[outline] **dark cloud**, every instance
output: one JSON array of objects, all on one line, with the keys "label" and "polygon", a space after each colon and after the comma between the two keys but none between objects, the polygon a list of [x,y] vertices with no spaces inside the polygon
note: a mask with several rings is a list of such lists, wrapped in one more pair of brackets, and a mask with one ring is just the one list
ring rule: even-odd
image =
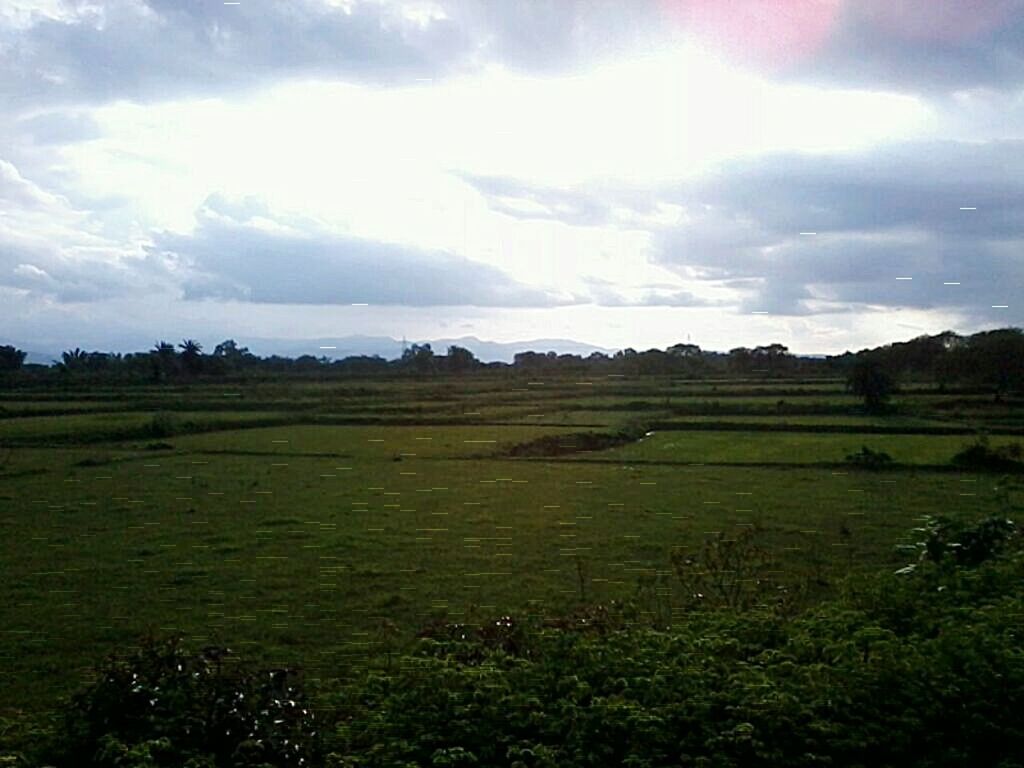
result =
[{"label": "dark cloud", "polygon": [[317,77],[380,85],[406,84],[472,70],[496,61],[514,70],[545,73],[565,72],[658,35],[654,3],[644,0],[628,10],[609,0],[562,0],[558,2],[488,2],[484,0],[441,0],[434,5],[400,0],[354,0],[348,3],[319,0],[246,0],[234,6],[207,0],[112,0],[99,6],[68,2],[61,18],[42,17],[27,28],[0,28],[0,95],[21,109],[39,103],[91,103],[122,99],[144,102],[183,96],[228,92],[288,78]]},{"label": "dark cloud", "polygon": [[[234,91],[288,78],[317,77],[388,86],[474,70],[493,62],[514,70],[544,74],[569,74],[601,61],[661,47],[681,33],[700,32],[700,25],[680,28],[666,12],[666,0],[637,0],[626,5],[610,0],[495,2],[488,0],[439,0],[434,4],[394,0],[354,0],[348,3],[319,0],[245,0],[234,6],[211,0],[111,0],[100,5],[68,1],[58,18],[40,16],[30,25],[0,27],[0,95],[15,112],[41,104],[87,104],[122,99],[142,102]],[[823,45],[780,76],[806,82],[930,93],[977,87],[1014,89],[1024,84],[1024,0],[902,0],[850,0]]]},{"label": "dark cloud", "polygon": [[722,306],[728,302],[713,300],[695,295],[691,292],[683,290],[646,290],[639,299],[631,305],[638,306],[659,306],[682,307],[703,307]]},{"label": "dark cloud", "polygon": [[160,254],[148,254],[141,256],[126,256],[112,252],[96,252],[54,249],[6,238],[0,238],[0,286],[17,289],[31,295],[62,303],[89,303],[166,291],[174,284],[174,264]]},{"label": "dark cloud", "polygon": [[[700,219],[727,218],[726,230],[747,222],[763,228],[766,238],[806,231],[855,231],[905,228],[924,229],[954,236],[1015,237],[1024,233],[1024,141],[977,143],[938,141],[888,145],[867,152],[830,155],[796,154],[774,155],[724,165],[715,173],[682,191],[677,200],[695,209],[712,206]],[[962,206],[978,210],[962,212]]]},{"label": "dark cloud", "polygon": [[[879,307],[950,309],[984,318],[1024,317],[1007,293],[1024,282],[1024,159],[1024,140],[980,143],[938,141],[889,145],[866,152],[825,155],[790,153],[733,161],[680,186],[600,192],[534,187],[518,180],[466,178],[488,198],[492,207],[523,218],[542,218],[595,226],[646,226],[654,235],[654,260],[690,279],[713,280],[742,293],[739,311],[799,315]],[[681,207],[681,223],[671,226],[617,221],[613,209],[622,207],[642,218],[660,203]],[[590,285],[598,304],[618,305],[633,303],[612,286]],[[645,303],[671,303],[664,293],[654,292]],[[993,304],[1011,304],[1010,311],[992,309]]]},{"label": "dark cloud", "polygon": [[637,295],[631,297],[624,294],[619,285],[602,279],[591,277],[583,277],[583,281],[587,288],[587,301],[598,306],[615,307],[665,306],[678,307],[700,307],[723,306],[723,302],[699,296],[689,291],[683,290],[671,285],[653,285],[641,286]]},{"label": "dark cloud", "polygon": [[228,214],[218,199],[211,199],[200,213],[198,226],[192,234],[161,233],[154,237],[153,252],[170,255],[187,263],[191,274],[184,286],[186,299],[240,299],[260,303],[303,304],[339,304],[366,303],[376,305],[434,306],[454,305],[520,307],[539,307],[573,303],[573,299],[522,285],[498,269],[456,255],[306,229],[293,229],[271,222],[271,227],[251,221],[260,204],[252,201],[240,204],[244,213],[240,222]]},{"label": "dark cloud", "polygon": [[831,85],[934,94],[962,89],[979,88],[1017,89],[1024,84],[1024,1],[1015,0],[850,0],[843,4],[839,22],[822,48],[787,73],[791,78]]},{"label": "dark cloud", "polygon": [[415,78],[436,76],[465,59],[475,46],[451,20],[437,19],[422,25],[378,2],[357,2],[349,10],[317,0],[292,0],[288,3],[248,0],[236,5],[194,0],[117,0],[61,20],[47,18],[26,29],[7,29],[0,37],[0,92],[15,104],[26,105],[42,101],[73,103],[128,99],[145,102],[181,96],[238,90],[262,82],[300,76],[340,77],[347,80],[372,83],[412,82]]},{"label": "dark cloud", "polygon": [[669,194],[670,199],[686,207],[686,224],[658,232],[657,260],[692,276],[753,281],[734,286],[752,290],[742,309],[796,315],[848,305],[955,309],[990,314],[992,304],[1004,304],[1008,286],[1021,286],[1024,270],[1018,255],[1024,239],[1024,142],[965,144],[946,142],[893,146],[867,154],[838,156],[780,155],[730,164],[708,177]]}]

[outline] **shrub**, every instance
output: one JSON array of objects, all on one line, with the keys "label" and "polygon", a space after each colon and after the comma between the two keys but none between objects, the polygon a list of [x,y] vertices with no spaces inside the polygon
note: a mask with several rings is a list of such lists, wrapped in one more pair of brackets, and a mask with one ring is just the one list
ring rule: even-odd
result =
[{"label": "shrub", "polygon": [[[937,610],[940,633],[898,632],[877,615],[840,601],[824,604],[792,621],[768,613],[699,613],[671,633],[636,627],[604,634],[542,630],[534,635],[531,658],[509,656],[497,648],[480,647],[480,657],[465,664],[447,643],[429,642],[404,660],[397,675],[372,674],[336,701],[344,714],[335,733],[334,766],[482,765],[507,768],[676,765],[769,768],[816,766],[917,765],[944,768],[967,765],[1012,766],[1024,749],[1024,732],[1017,713],[1024,707],[1024,666],[1013,616],[1024,607],[1018,580],[981,594],[1000,606],[948,604]],[[891,583],[877,594],[885,604]]]},{"label": "shrub", "polygon": [[773,586],[767,572],[773,567],[769,553],[757,543],[762,531],[750,526],[732,537],[720,532],[706,541],[700,550],[692,553],[680,547],[673,548],[670,557],[671,565],[681,590],[684,607],[691,610],[702,607],[741,610],[763,603]]},{"label": "shrub", "polygon": [[[1012,520],[1000,517],[990,517],[972,525],[958,522],[942,516],[929,516],[922,527],[916,528],[915,532],[924,535],[916,542],[899,548],[904,551],[919,552],[919,562],[926,561],[938,565],[949,563],[955,566],[973,568],[993,558],[1019,535],[1018,528]],[[912,565],[900,570],[904,574],[913,570]]]},{"label": "shrub", "polygon": [[969,469],[999,471],[1003,472],[1024,470],[1024,451],[1019,443],[1008,444],[992,448],[989,444],[987,437],[982,435],[972,444],[967,446],[955,455],[951,460],[954,465]]},{"label": "shrub", "polygon": [[862,446],[861,450],[847,455],[845,461],[861,468],[873,470],[882,469],[892,464],[892,458],[888,453],[881,451],[874,451],[866,446]]},{"label": "shrub", "polygon": [[155,438],[164,438],[169,437],[176,433],[178,426],[177,421],[173,415],[165,412],[159,412],[154,414],[146,427],[146,432],[147,436]]},{"label": "shrub", "polygon": [[88,768],[183,765],[239,768],[269,764],[283,768],[309,766],[319,757],[317,724],[294,671],[285,669],[251,669],[237,662],[228,649],[210,647],[195,653],[183,647],[178,637],[164,640],[144,638],[139,648],[126,657],[111,657],[100,669],[95,683],[73,697],[49,759],[55,765]]}]

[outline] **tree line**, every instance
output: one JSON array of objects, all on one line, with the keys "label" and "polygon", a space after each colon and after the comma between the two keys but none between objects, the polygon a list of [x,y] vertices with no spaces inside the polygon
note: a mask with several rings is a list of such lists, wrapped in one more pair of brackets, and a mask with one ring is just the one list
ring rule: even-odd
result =
[{"label": "tree line", "polygon": [[950,331],[869,349],[824,357],[799,356],[778,342],[751,348],[739,346],[726,352],[704,350],[692,343],[678,343],[663,349],[623,349],[611,355],[596,351],[587,356],[533,351],[516,353],[512,363],[480,361],[470,349],[452,344],[441,354],[428,343],[410,345],[398,359],[362,355],[333,360],[325,356],[303,355],[293,358],[276,355],[261,357],[229,338],[207,353],[195,339],[185,339],[176,345],[160,340],[151,350],[126,354],[75,349],[65,351],[52,365],[25,365],[26,353],[12,346],[0,346],[0,372],[8,382],[20,378],[39,381],[84,380],[154,383],[190,381],[203,378],[250,377],[285,375],[424,376],[457,375],[492,369],[512,370],[539,375],[673,375],[696,379],[728,376],[767,378],[847,377],[855,391],[875,391],[881,403],[898,382],[921,381],[936,383],[940,388],[955,386],[988,389],[1000,396],[1024,388],[1024,333],[1018,328],[1004,328],[963,336]]}]

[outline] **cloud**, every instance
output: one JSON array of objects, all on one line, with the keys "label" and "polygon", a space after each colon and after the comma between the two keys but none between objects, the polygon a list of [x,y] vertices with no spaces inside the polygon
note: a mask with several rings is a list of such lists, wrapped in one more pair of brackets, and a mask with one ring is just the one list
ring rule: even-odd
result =
[{"label": "cloud", "polygon": [[562,75],[584,71],[594,65],[676,45],[687,38],[712,47],[724,36],[748,41],[754,27],[762,29],[771,47],[794,45],[800,54],[779,77],[831,86],[932,93],[983,87],[1013,89],[1024,84],[1024,0],[954,0],[854,1],[790,0],[766,18],[760,3],[738,3],[756,9],[727,13],[702,0],[637,0],[627,5],[609,0],[560,0],[556,2],[493,2],[482,0],[247,0],[234,6],[203,0],[111,0],[101,3],[67,2],[17,3],[14,11],[0,14],[0,97],[18,112],[39,105],[82,105],[125,99],[143,103],[192,96],[219,95],[289,79],[332,79],[386,86],[480,71],[493,64],[525,74]]},{"label": "cloud", "polygon": [[442,5],[452,20],[470,32],[480,45],[479,58],[499,62],[510,69],[539,73],[565,73],[587,62],[612,58],[632,49],[652,49],[656,41],[664,38],[663,20],[656,0],[635,0],[626,6],[616,0],[560,0],[556,2],[489,2],[485,0],[450,0]]},{"label": "cloud", "polygon": [[788,76],[807,81],[852,87],[933,93],[979,88],[1016,89],[1024,84],[1024,4],[1019,0],[910,0],[858,0],[844,3],[839,22],[823,46],[788,72]]},{"label": "cloud", "polygon": [[[601,190],[548,187],[511,179],[464,176],[495,209],[519,219],[543,219],[578,225],[645,229],[653,235],[653,261],[688,279],[727,290],[741,313],[764,312],[775,315],[803,315],[895,308],[946,310],[1001,322],[1024,314],[1006,295],[1007,286],[1020,285],[1024,274],[1018,254],[1024,243],[1024,141],[1009,140],[984,143],[941,141],[903,142],[866,151],[829,154],[784,153],[734,160],[683,184]],[[692,294],[653,291],[642,298],[618,286],[591,280],[586,283],[596,303],[607,306],[659,305],[712,306],[728,303],[726,298],[711,300]],[[1010,313],[992,306],[1010,303]]]},{"label": "cloud", "polygon": [[798,314],[854,307],[954,308],[1005,320],[1007,316],[991,312],[991,305],[1013,303],[1005,298],[1008,286],[1021,285],[1024,267],[1015,255],[1024,243],[1024,142],[1009,141],[985,144],[929,143],[895,145],[873,153],[838,156],[778,155],[734,163],[667,196],[686,210],[681,224],[657,232],[656,260],[689,276],[732,281],[732,287],[749,293],[740,310]]},{"label": "cloud", "polygon": [[483,195],[489,206],[494,210],[517,219],[554,220],[581,226],[592,226],[606,223],[610,219],[611,201],[598,194],[574,189],[560,189],[529,184],[508,177],[486,176],[467,173],[457,173],[456,175]]},{"label": "cloud", "polygon": [[135,243],[113,240],[106,237],[88,212],[76,209],[67,199],[43,189],[31,180],[24,177],[12,163],[0,158],[0,276],[0,286],[20,291],[26,295],[64,303],[101,301],[109,298],[166,291],[174,285],[176,265],[172,261],[155,254],[146,255]]},{"label": "cloud", "polygon": [[150,251],[184,261],[191,273],[183,288],[187,299],[241,299],[258,303],[306,304],[341,304],[364,303],[375,305],[543,307],[574,303],[573,297],[517,283],[497,268],[449,253],[365,239],[266,217],[264,207],[254,200],[227,205],[222,197],[212,197],[199,212],[197,226],[193,234],[157,233]]},{"label": "cloud", "polygon": [[8,74],[0,80],[0,94],[21,107],[41,103],[92,103],[126,99],[141,102],[228,92],[289,78],[318,78],[379,85],[405,84],[477,70],[495,61],[513,70],[541,73],[562,73],[591,61],[607,58],[659,34],[654,3],[644,0],[627,11],[609,0],[562,0],[556,3],[494,3],[483,0],[293,0],[286,2],[247,0],[234,6],[205,0],[111,0],[100,5],[81,2],[53,3],[0,16],[0,68]]},{"label": "cloud", "polygon": [[99,302],[114,298],[165,292],[175,283],[174,264],[158,254],[127,256],[112,249],[90,251],[83,249],[41,248],[23,244],[13,238],[0,236],[0,286],[16,289],[29,296],[62,303],[86,303]]},{"label": "cloud", "polygon": [[36,14],[32,23],[0,26],[0,68],[8,73],[0,82],[1,93],[16,104],[101,102],[125,98],[143,102],[197,94],[214,94],[249,87],[264,81],[298,77],[338,77],[357,82],[386,83],[439,75],[472,52],[472,42],[452,22],[441,16],[411,12],[425,4],[408,2],[322,2],[318,0],[294,0],[288,3],[249,1],[234,5],[194,0],[112,0],[101,5],[68,3],[60,14]]},{"label": "cloud", "polygon": [[673,285],[643,285],[633,288],[626,287],[609,281],[594,277],[585,277],[581,280],[585,286],[588,302],[601,307],[707,307],[722,306],[728,303],[718,299],[701,296]]},{"label": "cloud", "polygon": [[20,139],[27,139],[35,146],[44,146],[59,145],[71,142],[95,139],[101,136],[100,128],[92,116],[84,112],[70,111],[52,111],[50,112],[36,113],[18,120],[14,125],[14,130]]}]

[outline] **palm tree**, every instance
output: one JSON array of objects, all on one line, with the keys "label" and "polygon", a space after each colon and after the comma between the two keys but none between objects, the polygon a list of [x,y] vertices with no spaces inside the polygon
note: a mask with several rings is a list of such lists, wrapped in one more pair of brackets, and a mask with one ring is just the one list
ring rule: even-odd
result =
[{"label": "palm tree", "polygon": [[175,351],[173,345],[165,341],[158,341],[150,352],[154,379],[158,381],[169,377],[175,370],[176,366]]},{"label": "palm tree", "polygon": [[202,347],[200,343],[192,339],[186,339],[178,346],[181,350],[181,358],[186,371],[191,374],[195,374],[200,371],[202,362]]},{"label": "palm tree", "polygon": [[64,366],[70,370],[75,370],[84,368],[88,359],[88,354],[83,350],[77,347],[73,350],[69,350],[62,353],[62,361]]}]

